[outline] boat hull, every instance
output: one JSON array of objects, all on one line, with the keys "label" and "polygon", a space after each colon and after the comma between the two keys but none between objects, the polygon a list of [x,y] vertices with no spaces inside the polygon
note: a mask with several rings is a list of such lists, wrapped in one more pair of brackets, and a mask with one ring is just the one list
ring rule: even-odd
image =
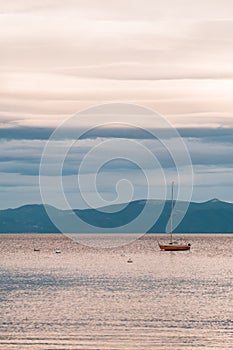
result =
[{"label": "boat hull", "polygon": [[166,251],[185,251],[190,250],[191,245],[165,245],[159,244],[160,249]]}]

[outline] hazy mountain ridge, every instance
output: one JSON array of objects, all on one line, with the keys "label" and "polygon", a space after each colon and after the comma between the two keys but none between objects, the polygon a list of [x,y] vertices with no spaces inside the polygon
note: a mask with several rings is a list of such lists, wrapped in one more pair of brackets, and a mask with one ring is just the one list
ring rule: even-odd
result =
[{"label": "hazy mountain ridge", "polygon": [[[201,203],[191,202],[187,212],[181,223],[174,231],[181,233],[233,233],[233,204],[214,199],[209,201]],[[53,223],[51,222],[43,205],[33,204],[35,205],[27,205],[14,209],[10,209],[0,210],[0,233],[59,233],[59,231]],[[83,210],[75,209],[74,212],[83,220],[93,225],[105,228],[119,227],[120,233],[120,226],[124,225],[139,215],[143,209],[145,204],[148,203],[148,215],[154,215],[161,205],[161,201],[151,200],[138,200],[130,203],[120,211],[114,212],[114,209],[120,210],[121,205],[105,207],[103,213],[94,209],[87,209]],[[161,233],[166,231],[166,227],[170,216],[171,202],[166,200],[162,213],[157,221],[149,231],[151,233]],[[70,211],[62,210],[52,207],[56,215],[63,220],[69,220]]]}]

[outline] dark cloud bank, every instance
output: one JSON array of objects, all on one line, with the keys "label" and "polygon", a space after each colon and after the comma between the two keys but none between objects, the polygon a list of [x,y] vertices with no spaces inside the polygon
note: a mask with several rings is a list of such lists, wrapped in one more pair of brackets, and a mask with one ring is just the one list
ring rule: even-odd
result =
[{"label": "dark cloud bank", "polygon": [[[0,139],[9,140],[47,140],[52,137],[57,140],[72,139],[91,139],[100,137],[101,138],[116,138],[139,139],[155,139],[155,136],[150,131],[158,135],[163,139],[168,139],[174,137],[174,133],[172,129],[155,129],[151,128],[147,130],[143,130],[139,128],[121,127],[113,127],[94,128],[87,131],[84,129],[64,129],[53,136],[54,128],[23,127],[3,128],[0,129]],[[233,143],[233,128],[178,128],[177,131],[182,138],[195,138],[207,142]]]}]

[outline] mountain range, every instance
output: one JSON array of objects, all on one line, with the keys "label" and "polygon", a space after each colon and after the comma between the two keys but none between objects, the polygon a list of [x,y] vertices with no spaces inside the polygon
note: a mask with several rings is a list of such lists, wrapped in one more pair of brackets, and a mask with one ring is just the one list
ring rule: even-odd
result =
[{"label": "mountain range", "polygon": [[[200,203],[191,202],[183,219],[180,223],[174,230],[174,232],[181,233],[233,233],[233,204],[221,201],[217,199],[213,199],[209,201]],[[48,215],[44,206],[39,204],[25,205],[15,209],[10,209],[0,210],[0,233],[60,233],[59,229],[52,223]],[[95,209],[77,209],[73,210],[81,219],[95,226],[106,228],[110,228],[119,227],[119,232],[121,232],[120,226],[124,225],[132,220],[140,214],[146,204],[149,204],[147,216],[154,215],[161,202],[156,200],[138,200],[128,203],[122,210],[122,205],[111,206],[104,208],[104,211],[99,211]],[[161,233],[166,232],[166,227],[170,217],[171,209],[171,201],[166,201],[161,214],[158,219],[148,231],[150,233]],[[69,220],[70,211],[58,209],[50,206],[57,217],[61,220]],[[75,232],[79,232],[78,226]]]}]

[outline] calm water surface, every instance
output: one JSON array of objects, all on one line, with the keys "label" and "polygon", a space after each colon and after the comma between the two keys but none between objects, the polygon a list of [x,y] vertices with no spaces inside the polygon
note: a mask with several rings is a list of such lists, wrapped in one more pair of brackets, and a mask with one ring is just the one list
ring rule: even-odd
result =
[{"label": "calm water surface", "polygon": [[[147,235],[140,239],[125,246],[111,249],[96,249],[83,246],[62,235],[0,235],[1,273],[1,316],[0,350],[19,349],[42,350],[63,349],[103,350],[134,349],[233,349],[233,235],[189,235],[192,246],[191,252],[160,252],[157,243],[157,235]],[[126,262],[129,257],[134,261],[130,264]],[[55,249],[60,249],[62,254],[56,254]],[[41,248],[37,253],[33,248]]]}]

